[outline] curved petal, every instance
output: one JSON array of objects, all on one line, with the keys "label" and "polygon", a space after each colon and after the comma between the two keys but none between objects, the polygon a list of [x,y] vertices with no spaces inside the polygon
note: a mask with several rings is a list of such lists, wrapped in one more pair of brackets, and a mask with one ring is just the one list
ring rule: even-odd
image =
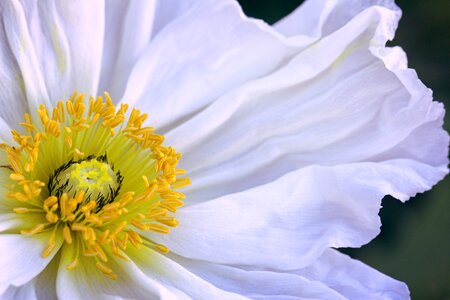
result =
[{"label": "curved petal", "polygon": [[308,267],[290,272],[283,273],[272,270],[261,270],[253,268],[215,264],[202,261],[187,259],[171,254],[170,258],[200,277],[204,278],[218,287],[225,290],[234,292],[255,299],[364,299],[373,300],[390,299],[394,300],[409,299],[409,292],[406,285],[379,272],[362,263],[332,249],[327,249],[322,255]]},{"label": "curved petal", "polygon": [[358,247],[367,243],[379,233],[380,222],[378,214],[383,196],[388,195],[405,200],[410,196],[430,188],[446,171],[436,172],[435,168],[409,160],[393,160],[379,163],[365,162],[328,167],[322,166],[311,166],[290,173],[271,183],[241,192],[198,204],[182,208],[176,213],[181,225],[171,231],[170,235],[151,234],[150,238],[166,245],[176,254],[189,258],[227,264],[231,264],[264,266],[276,269],[290,270],[310,265],[327,247]]},{"label": "curved petal", "polygon": [[[11,129],[6,121],[0,116],[0,144],[5,143],[3,144],[13,145],[14,141],[11,134]],[[0,177],[2,181],[3,179],[3,175],[9,176],[6,171],[5,166],[9,165],[6,152],[4,150],[0,150],[0,167]],[[3,191],[0,190],[0,192],[3,196]],[[0,105],[2,105],[1,100],[0,101]]]},{"label": "curved petal", "polygon": [[198,0],[188,0],[184,1],[168,0],[160,0],[148,1],[134,0],[128,1],[113,0],[105,2],[105,36],[103,49],[102,66],[101,76],[99,86],[99,92],[108,91],[112,98],[117,101],[121,99],[125,90],[131,72],[139,58],[142,54],[158,35],[162,31],[168,26],[187,13]]},{"label": "curved petal", "polygon": [[62,238],[57,238],[56,241],[57,246],[50,256],[44,259],[41,255],[49,240],[51,233],[46,232],[29,237],[18,234],[0,234],[0,253],[5,254],[0,256],[0,295],[11,285],[20,286],[25,284],[42,272],[53,258],[62,243]]},{"label": "curved petal", "polygon": [[104,26],[103,1],[85,1],[69,3],[62,3],[58,1],[45,1],[41,3],[35,0],[21,2],[14,0],[2,2],[1,9],[4,34],[2,45],[10,48],[10,55],[6,63],[13,65],[16,61],[20,72],[13,74],[15,82],[11,80],[10,94],[15,93],[15,97],[8,99],[23,99],[16,91],[20,86],[31,107],[31,112],[40,102],[48,105],[69,96],[76,90],[90,94],[96,94],[100,70]]},{"label": "curved petal", "polygon": [[[11,101],[17,101],[16,104],[23,109],[32,102],[37,108],[37,101],[40,100],[46,105],[50,104],[42,73],[40,69],[38,59],[30,35],[25,14],[22,5],[16,0],[11,1],[4,1],[0,3],[0,7],[2,27],[1,42],[4,54],[2,57],[2,63],[11,66],[5,70],[5,77],[9,83],[5,88],[5,96],[14,96],[11,98],[2,100],[2,104],[11,107]],[[1,117],[7,119],[7,116],[2,114]],[[16,116],[18,120],[22,119]]]},{"label": "curved petal", "polygon": [[58,259],[53,259],[42,272],[38,273],[40,274],[27,283],[19,287],[11,286],[0,296],[2,300],[12,299],[10,300],[57,300],[56,290],[55,286],[58,261]]},{"label": "curved petal", "polygon": [[396,12],[399,19],[401,15],[401,11],[392,0],[372,0],[368,1],[352,0],[307,0],[290,14],[273,25],[274,29],[286,36],[296,39],[305,35],[312,37],[317,37],[326,36],[337,30],[350,21],[353,17],[369,7],[377,6],[384,7]]},{"label": "curved petal", "polygon": [[100,93],[106,91],[111,95],[113,99],[118,100],[122,97],[130,72],[136,61],[151,39],[155,15],[156,1],[113,1],[105,1],[105,35],[103,48],[102,67],[98,91]]},{"label": "curved petal", "polygon": [[[11,129],[9,125],[10,124],[7,120],[0,117],[0,143],[4,143],[6,144],[13,145],[14,141],[11,134]],[[0,156],[0,164],[3,165],[5,161],[6,156],[4,152],[5,151],[1,151]],[[22,111],[24,112],[20,111],[22,113],[21,117],[23,117],[23,112],[24,114],[25,110]],[[1,92],[0,95],[4,95]],[[19,121],[19,119],[18,119],[14,121]],[[20,123],[22,120],[24,119],[20,119]],[[9,114],[12,115],[12,113]]]},{"label": "curved petal", "polygon": [[34,280],[30,281],[30,282],[18,287],[10,286],[7,289],[4,293],[0,295],[1,300],[37,300],[36,292],[34,284]]},{"label": "curved petal", "polygon": [[[6,41],[6,35],[5,31],[0,29],[0,104],[1,108],[0,113],[0,142],[5,142],[9,139],[11,139],[10,135],[10,131],[7,124],[17,124],[23,120],[23,115],[26,111],[27,107],[25,92],[23,83],[23,79],[19,71],[19,67],[14,59],[14,56],[7,44],[3,41]],[[11,105],[11,99],[14,99],[14,105]]]},{"label": "curved petal", "polygon": [[[193,184],[184,190],[188,198],[187,203],[195,203],[238,192],[272,181],[289,172],[311,165],[334,165],[364,161],[384,161],[392,159],[410,159],[436,168],[436,175],[447,165],[448,135],[442,128],[444,111],[442,105],[432,101],[431,93],[417,78],[414,71],[406,69],[406,58],[399,48],[388,49],[381,46],[392,36],[399,13],[377,6],[364,10],[343,27],[299,54],[286,65],[275,73],[251,82],[223,96],[187,122],[172,130],[166,136],[168,141],[185,155],[180,165],[189,171]],[[423,143],[424,136],[428,136],[430,143]]]},{"label": "curved petal", "polygon": [[[159,30],[143,52],[133,69],[124,95],[122,99],[128,103],[132,103],[149,114],[154,124],[165,129],[172,127],[202,109],[221,95],[244,83],[272,72],[287,62],[298,49],[299,45],[290,45],[266,24],[260,21],[246,18],[236,1],[191,1],[192,5],[162,27],[157,26]],[[172,9],[169,2],[167,6],[160,3],[156,6],[162,5],[155,15],[167,19],[166,14]]]},{"label": "curved petal", "polygon": [[311,265],[303,269],[295,271],[295,273],[311,280],[315,280],[320,281],[349,299],[390,299],[394,300],[409,299],[409,292],[406,284],[391,278],[370,267],[359,261],[353,259],[333,249],[327,249],[320,258]]},{"label": "curved petal", "polygon": [[233,266],[222,265],[195,260],[187,259],[171,254],[168,256],[191,272],[213,284],[218,288],[254,299],[316,299],[343,300],[347,299],[331,288],[319,281],[313,280],[291,273],[281,273],[265,270],[248,270]]},{"label": "curved petal", "polygon": [[[258,78],[275,70],[290,60],[293,55],[316,41],[322,33],[329,34],[343,24],[334,19],[343,19],[341,5],[322,1],[307,3],[301,18],[306,26],[304,33],[286,39],[263,22],[245,17],[237,3],[233,1],[193,1],[160,1],[143,3],[138,2],[111,6],[109,19],[114,20],[106,33],[105,55],[106,59],[105,79],[100,89],[112,89],[114,97],[121,98],[123,86],[134,63],[123,100],[135,103],[154,117],[153,123],[166,129],[184,120],[202,109],[222,94],[248,81]],[[355,3],[354,15],[366,7]],[[134,23],[145,23],[136,30]],[[383,1],[372,1],[371,5],[379,4]],[[118,16],[117,11],[127,11]],[[124,26],[123,30],[118,29],[120,24]],[[108,76],[112,76],[108,82]]]},{"label": "curved petal", "polygon": [[307,39],[316,40],[322,37],[324,24],[330,17],[333,11],[336,1],[318,0],[314,1],[305,1],[290,14],[274,24],[273,28],[283,35],[292,39]]},{"label": "curved petal", "polygon": [[164,286],[172,289],[177,292],[177,297],[181,298],[205,300],[212,299],[237,299],[246,299],[248,298],[222,290],[209,283],[208,279],[203,279],[195,275],[179,264],[169,258],[150,249],[142,246],[139,250],[132,248],[127,250],[132,260],[145,275],[159,282]]}]

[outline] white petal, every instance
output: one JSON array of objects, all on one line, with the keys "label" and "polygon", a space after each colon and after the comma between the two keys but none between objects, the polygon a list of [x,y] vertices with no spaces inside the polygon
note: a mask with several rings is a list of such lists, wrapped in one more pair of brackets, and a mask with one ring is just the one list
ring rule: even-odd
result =
[{"label": "white petal", "polygon": [[101,93],[107,91],[117,101],[122,97],[130,72],[136,61],[151,38],[153,26],[156,1],[118,1],[107,1],[105,9],[105,36],[103,48],[102,65],[101,75],[98,92]]},{"label": "white petal", "polygon": [[409,299],[409,293],[407,285],[383,274],[359,261],[353,259],[333,249],[328,249],[323,254],[316,262],[306,268],[294,272],[311,280],[316,280],[322,282],[331,288],[337,291],[348,299],[390,299],[394,300]]},{"label": "white petal", "polygon": [[4,292],[9,285],[20,286],[28,282],[43,270],[53,258],[62,243],[62,239],[56,239],[57,246],[49,257],[44,258],[40,255],[47,245],[51,233],[42,233],[31,237],[18,234],[0,234],[0,251],[3,255],[0,256],[0,295]]},{"label": "white petal", "polygon": [[[153,46],[154,39],[159,44],[159,33],[169,27],[174,23],[178,22],[180,18],[184,18],[186,14],[190,14],[193,7],[204,1],[192,0],[178,1],[174,0],[140,1],[113,1],[106,1],[106,26],[104,46],[102,62],[102,70],[99,91],[108,91],[115,100],[121,100],[127,84],[129,75],[139,58],[146,49]],[[164,56],[158,59],[163,59],[164,63],[175,63],[176,58]],[[176,49],[167,49],[172,52]],[[128,99],[134,101],[138,99]],[[131,90],[133,83],[134,79],[131,84]]]},{"label": "white petal", "polygon": [[9,286],[6,291],[2,294],[0,295],[0,299],[5,300],[37,300],[37,299],[34,280],[32,280],[32,281],[19,287]]},{"label": "white petal", "polygon": [[409,299],[409,292],[406,285],[379,272],[362,263],[347,256],[333,249],[328,249],[311,265],[302,269],[284,273],[268,270],[259,270],[257,267],[253,268],[215,264],[202,261],[187,259],[172,254],[168,256],[195,274],[207,280],[222,289],[244,295],[253,299],[374,299],[399,299]]},{"label": "white petal", "polygon": [[248,299],[239,295],[222,290],[209,283],[207,278],[203,279],[195,275],[179,264],[175,262],[166,256],[144,247],[138,250],[130,247],[128,251],[133,261],[138,267],[143,272],[149,277],[159,282],[164,286],[178,292],[177,297],[191,299],[231,299]]},{"label": "white petal", "polygon": [[[99,77],[103,42],[104,20],[103,1],[85,1],[73,3],[62,3],[58,1],[47,1],[41,2],[33,1],[7,1],[2,4],[2,19],[6,36],[2,43],[7,43],[14,58],[9,57],[10,63],[14,64],[16,60],[21,73],[14,75],[23,78],[23,86],[32,112],[39,103],[49,104],[68,97],[76,90],[90,94],[96,94]],[[20,81],[18,80],[12,87],[20,86]],[[20,99],[18,96],[11,99]]]},{"label": "white petal", "polygon": [[[22,218],[15,213],[2,213],[4,212],[0,213],[0,232],[3,232],[12,230],[17,231],[17,228],[20,228],[24,226],[28,226],[26,225],[31,223],[26,221],[32,219],[30,218]],[[4,210],[4,206],[0,209]],[[30,224],[35,224],[34,222]]]},{"label": "white petal", "polygon": [[366,9],[375,6],[385,7],[397,13],[397,22],[401,15],[401,11],[392,0],[372,0],[368,1],[352,0],[307,0],[290,14],[279,21],[272,27],[284,35],[297,39],[303,36],[319,37],[328,35],[337,30],[345,24],[352,18]]},{"label": "white petal", "polygon": [[120,260],[110,259],[107,264],[118,276],[118,280],[112,280],[103,275],[95,266],[95,260],[91,258],[80,258],[80,263],[75,269],[68,271],[65,267],[75,259],[73,247],[65,246],[62,250],[61,260],[57,276],[57,286],[56,291],[59,299],[153,299],[176,299],[173,292],[153,279],[148,277],[137,268],[133,262],[127,262]]},{"label": "white petal", "polygon": [[282,273],[264,270],[247,270],[236,267],[210,263],[202,261],[186,259],[172,254],[168,256],[181,265],[198,276],[206,280],[221,289],[239,294],[254,299],[331,299],[335,300],[340,299],[346,299],[337,292],[319,281],[309,279],[296,274]]},{"label": "white petal", "polygon": [[400,199],[406,199],[410,196],[430,188],[445,172],[437,173],[435,168],[409,160],[392,160],[387,162],[374,163],[366,162],[329,167],[321,166],[312,166],[290,173],[271,183],[238,193],[225,196],[221,198],[182,208],[176,213],[181,224],[168,235],[151,235],[151,238],[165,244],[175,253],[185,257],[227,264],[256,265],[285,270],[303,267],[309,265],[328,247],[358,247],[370,241],[379,233],[380,222],[378,214],[382,197],[389,194]]},{"label": "white petal", "polygon": [[[6,144],[13,145],[14,141],[11,134],[11,129],[7,120],[0,117],[0,143],[4,143]],[[0,156],[0,164],[3,165],[5,164],[6,155],[4,151],[1,151]],[[14,117],[12,122],[17,121],[21,122],[22,120],[23,122],[23,114],[25,110],[20,112],[21,114],[20,119],[15,119],[16,117],[18,118],[18,116]],[[3,105],[4,100],[0,100],[0,105]],[[6,113],[11,116],[14,114],[10,112],[11,113]],[[17,107],[21,106],[18,103]],[[0,94],[0,95],[4,95],[2,94],[4,93]],[[3,99],[5,98],[0,98]],[[13,105],[8,105],[11,106]]]},{"label": "white petal", "polygon": [[177,17],[168,22],[166,14],[172,15],[172,7],[163,5],[154,15],[163,15],[165,25],[151,41],[136,64],[132,71],[123,100],[132,103],[149,114],[152,119],[152,124],[169,127],[202,109],[221,95],[248,81],[268,74],[286,63],[298,49],[299,45],[290,45],[264,22],[246,18],[235,1],[194,1],[192,5],[182,13],[176,14]]},{"label": "white petal", "polygon": [[270,182],[289,172],[311,165],[338,165],[344,163],[367,161],[385,161],[393,159],[409,159],[435,167],[437,175],[447,165],[448,135],[441,127],[444,113],[442,105],[432,101],[431,93],[423,85],[412,70],[406,69],[406,61],[399,48],[389,49],[381,47],[387,39],[392,37],[397,18],[397,12],[379,7],[373,7],[364,11],[339,30],[299,54],[284,67],[271,75],[251,82],[223,96],[191,119],[166,135],[169,144],[173,145],[185,155],[181,162],[182,167],[188,170],[193,184],[185,189],[188,199],[187,204],[203,201]]},{"label": "white petal", "polygon": [[6,142],[11,140],[10,130],[8,124],[17,124],[23,120],[23,114],[25,113],[27,106],[25,92],[23,83],[23,79],[20,73],[19,68],[9,47],[6,41],[6,35],[5,31],[0,29],[0,108],[0,142]]},{"label": "white petal", "polygon": [[3,293],[0,297],[3,300],[9,299],[14,300],[18,299],[29,300],[35,299],[38,300],[57,300],[56,291],[56,285],[55,287],[57,269],[58,259],[53,259],[47,266],[40,274],[33,279],[27,283],[19,287],[11,286]]},{"label": "white petal", "polygon": [[2,25],[2,47],[9,48],[2,51],[7,55],[2,55],[3,63],[11,66],[4,71],[7,72],[6,77],[9,83],[7,88],[6,95],[14,97],[2,101],[3,105],[24,107],[23,102],[23,95],[28,99],[28,103],[37,106],[37,101],[40,100],[46,105],[50,104],[42,73],[39,67],[38,59],[28,30],[26,17],[21,4],[16,0],[11,1],[2,1],[0,4],[0,9]]}]

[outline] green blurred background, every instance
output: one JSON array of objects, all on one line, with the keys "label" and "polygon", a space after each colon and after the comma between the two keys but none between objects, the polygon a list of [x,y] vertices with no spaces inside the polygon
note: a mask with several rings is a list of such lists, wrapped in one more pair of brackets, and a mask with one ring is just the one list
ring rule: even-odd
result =
[{"label": "green blurred background", "polygon": [[[383,199],[383,207],[380,213],[383,225],[381,234],[369,244],[359,249],[347,249],[343,251],[390,276],[408,284],[413,299],[450,299],[450,175],[430,191],[420,195],[403,204],[394,199],[389,198]],[[392,45],[401,45],[408,55],[410,67],[416,69],[422,81],[433,90],[435,99],[444,103],[450,110],[450,9],[449,0],[396,0],[403,11],[403,16]],[[262,19],[271,24],[283,17],[299,6],[302,0],[239,0],[247,15]],[[447,114],[445,128],[450,129],[449,115]]]}]

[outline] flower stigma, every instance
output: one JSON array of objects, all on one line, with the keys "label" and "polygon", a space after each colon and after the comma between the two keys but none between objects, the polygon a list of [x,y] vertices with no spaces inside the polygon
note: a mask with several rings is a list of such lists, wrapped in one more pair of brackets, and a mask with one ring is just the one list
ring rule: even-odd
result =
[{"label": "flower stigma", "polygon": [[183,205],[184,195],[176,190],[191,183],[188,177],[178,177],[185,174],[184,170],[176,168],[181,155],[174,148],[163,146],[164,137],[155,133],[154,127],[143,126],[147,116],[135,108],[127,115],[128,105],[122,103],[117,109],[108,94],[87,100],[84,94],[74,93],[66,102],[59,101],[50,113],[44,105],[40,106],[35,117],[40,121],[36,123],[30,115],[25,113],[22,132],[12,130],[12,136],[17,145],[0,144],[7,157],[7,165],[0,166],[0,172],[6,172],[9,177],[5,186],[4,204],[24,220],[10,233],[19,233],[31,237],[47,237],[47,244],[41,254],[43,258],[48,258],[62,250],[68,250],[72,257],[66,268],[71,271],[86,260],[93,260],[98,270],[111,279],[116,280],[117,276],[107,263],[114,257],[128,261],[127,247],[147,247],[163,253],[170,252],[167,247],[152,240],[147,233],[169,234],[171,227],[176,227],[179,223],[175,216],[177,209]]}]

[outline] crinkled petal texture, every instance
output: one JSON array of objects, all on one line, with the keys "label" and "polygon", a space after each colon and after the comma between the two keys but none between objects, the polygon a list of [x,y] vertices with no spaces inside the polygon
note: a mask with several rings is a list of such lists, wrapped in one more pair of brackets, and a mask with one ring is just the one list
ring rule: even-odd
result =
[{"label": "crinkled petal texture", "polygon": [[[95,93],[98,85],[101,63],[104,29],[104,5],[102,1],[84,1],[65,3],[59,1],[11,0],[0,3],[1,25],[0,36],[1,40],[0,53],[1,72],[0,99],[2,106],[0,117],[16,125],[22,118],[23,112],[28,106],[32,113],[40,102],[49,105],[66,98],[72,94],[74,90],[81,90],[87,93]],[[13,102],[15,105],[6,105]]]},{"label": "crinkled petal texture", "polygon": [[[391,195],[403,201],[430,188],[447,174],[448,135],[442,128],[444,110],[441,104],[432,101],[431,91],[420,82],[413,70],[407,68],[406,56],[400,48],[385,48],[385,42],[393,37],[401,13],[391,0],[310,0],[273,27],[245,16],[237,4],[232,0],[178,1],[83,1],[79,3],[24,1],[1,1],[0,58],[0,140],[8,142],[8,127],[14,128],[24,112],[40,103],[51,104],[77,90],[93,94],[107,90],[116,98],[132,104],[147,112],[175,148],[183,153],[182,167],[187,169],[194,184],[184,189],[188,204],[176,214],[182,224],[167,236],[151,235],[152,239],[170,247],[173,253],[165,256],[148,249],[135,250],[130,256],[131,262],[110,262],[120,276],[116,283],[96,274],[90,264],[82,264],[71,272],[64,267],[72,256],[70,247],[63,246],[53,261],[37,259],[42,242],[7,233],[18,220],[2,211],[0,248],[15,254],[0,261],[0,269],[14,272],[1,272],[0,288],[7,289],[1,298],[27,299],[76,298],[114,299],[122,298],[203,299],[404,299],[409,297],[406,286],[330,248],[335,247],[360,247],[379,234],[380,221],[378,215],[382,197]],[[31,265],[23,265],[24,256]]]},{"label": "crinkled petal texture", "polygon": [[408,290],[406,285],[388,277],[358,261],[354,260],[343,254],[333,249],[328,249],[312,264],[305,268],[284,272],[273,270],[259,270],[251,267],[222,265],[201,261],[194,261],[174,255],[169,255],[172,259],[184,265],[188,270],[201,277],[206,278],[218,287],[255,299],[391,299],[404,299],[408,297]]}]

